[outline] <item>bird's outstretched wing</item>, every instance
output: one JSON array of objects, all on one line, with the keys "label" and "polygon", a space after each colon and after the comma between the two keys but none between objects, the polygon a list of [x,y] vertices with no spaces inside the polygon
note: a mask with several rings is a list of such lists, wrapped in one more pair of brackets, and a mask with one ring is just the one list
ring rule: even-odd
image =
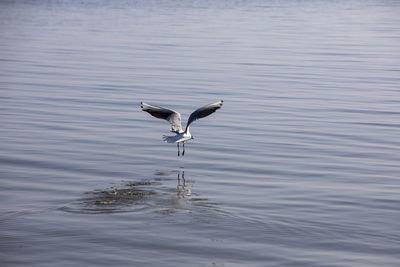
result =
[{"label": "bird's outstretched wing", "polygon": [[169,121],[171,124],[171,132],[174,132],[179,133],[183,132],[181,124],[181,117],[179,113],[173,110],[168,109],[160,107],[147,104],[143,102],[141,102],[141,106],[142,110],[147,112],[153,116],[157,118],[163,119]]},{"label": "bird's outstretched wing", "polygon": [[199,108],[192,113],[189,118],[187,123],[186,130],[190,124],[194,121],[199,120],[197,119],[203,118],[213,113],[218,109],[222,107],[223,103],[223,100],[217,102],[210,104],[209,104],[200,108]]}]

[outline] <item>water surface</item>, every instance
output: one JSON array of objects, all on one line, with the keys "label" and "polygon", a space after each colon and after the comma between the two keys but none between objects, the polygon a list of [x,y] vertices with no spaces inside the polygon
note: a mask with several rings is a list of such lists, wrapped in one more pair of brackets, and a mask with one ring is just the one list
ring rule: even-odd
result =
[{"label": "water surface", "polygon": [[[395,1],[81,1],[1,1],[0,6],[0,221],[0,259],[3,266],[108,266],[112,264],[124,266],[398,266],[400,261],[400,166],[400,15],[400,3]],[[185,157],[177,157],[176,146],[162,142],[161,135],[168,134],[169,124],[140,111],[140,100],[181,111],[184,123],[195,108],[221,99],[225,100],[223,108],[204,120],[196,121],[190,129],[195,139],[186,145]]]}]

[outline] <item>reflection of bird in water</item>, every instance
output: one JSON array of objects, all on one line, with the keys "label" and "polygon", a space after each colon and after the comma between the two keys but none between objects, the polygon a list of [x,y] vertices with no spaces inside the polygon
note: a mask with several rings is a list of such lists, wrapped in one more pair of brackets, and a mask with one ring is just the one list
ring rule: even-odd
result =
[{"label": "reflection of bird in water", "polygon": [[[178,195],[184,198],[190,196],[191,194],[191,186],[188,184],[187,186],[186,181],[184,175],[184,171],[179,171],[178,174],[178,180],[177,191]],[[182,184],[181,181],[181,177],[182,179]]]},{"label": "reflection of bird in water", "polygon": [[182,156],[184,156],[185,150],[184,143],[189,140],[194,139],[192,135],[189,130],[189,125],[196,120],[207,116],[213,113],[218,109],[222,107],[223,101],[223,100],[210,104],[197,109],[190,116],[187,123],[185,130],[183,130],[181,123],[181,115],[176,111],[156,106],[154,106],[141,102],[141,106],[142,110],[147,112],[153,116],[157,118],[163,119],[169,121],[171,124],[171,131],[177,134],[173,136],[163,136],[164,141],[171,143],[177,143],[178,151],[178,157],[180,154],[179,143],[182,143],[183,149]]}]

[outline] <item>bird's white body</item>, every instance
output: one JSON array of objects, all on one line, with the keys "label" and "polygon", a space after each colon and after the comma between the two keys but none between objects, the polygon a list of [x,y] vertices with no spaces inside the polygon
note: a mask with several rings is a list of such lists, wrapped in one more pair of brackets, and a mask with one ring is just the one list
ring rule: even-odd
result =
[{"label": "bird's white body", "polygon": [[184,132],[177,133],[176,135],[172,136],[163,136],[164,141],[168,142],[169,143],[179,143],[188,141],[192,139],[193,139],[193,137],[190,132],[188,127],[187,130]]}]

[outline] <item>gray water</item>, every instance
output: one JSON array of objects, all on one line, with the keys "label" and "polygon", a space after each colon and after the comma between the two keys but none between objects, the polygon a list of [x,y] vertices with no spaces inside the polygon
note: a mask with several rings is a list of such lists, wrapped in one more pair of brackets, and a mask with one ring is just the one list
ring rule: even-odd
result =
[{"label": "gray water", "polygon": [[[1,1],[0,6],[0,191],[0,266],[400,266],[400,1],[221,1]],[[140,101],[181,111],[184,124],[194,108],[224,99],[224,106],[211,116],[193,123],[191,131],[195,139],[187,144],[185,157],[178,157],[176,145],[162,142],[162,134],[168,134],[169,124],[140,110]]]}]

